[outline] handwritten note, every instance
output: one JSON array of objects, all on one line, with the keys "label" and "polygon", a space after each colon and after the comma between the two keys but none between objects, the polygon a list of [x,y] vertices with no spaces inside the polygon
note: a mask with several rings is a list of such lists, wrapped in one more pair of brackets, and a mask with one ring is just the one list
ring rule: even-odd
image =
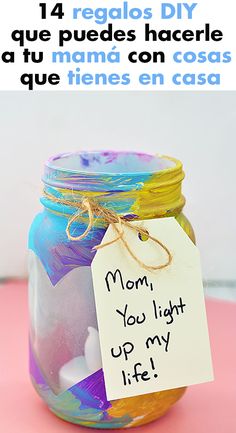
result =
[{"label": "handwritten note", "polygon": [[[211,357],[198,250],[174,218],[155,219],[141,222],[151,235],[157,238],[167,246],[173,257],[172,263],[166,268],[156,271],[148,271],[142,268],[128,253],[120,241],[98,250],[92,265],[93,279],[104,373],[107,397],[111,400],[154,392],[213,380]],[[142,241],[136,232],[125,227],[125,236],[128,243],[138,257],[147,264],[154,265],[165,262],[166,258],[164,250],[149,239]],[[116,237],[114,230],[110,225],[102,242],[108,242]]]}]

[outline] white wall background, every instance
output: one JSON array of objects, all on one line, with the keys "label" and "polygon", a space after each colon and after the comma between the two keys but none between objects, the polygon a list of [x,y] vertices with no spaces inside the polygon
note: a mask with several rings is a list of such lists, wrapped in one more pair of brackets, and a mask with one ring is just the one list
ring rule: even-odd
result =
[{"label": "white wall background", "polygon": [[235,255],[236,235],[236,152],[235,148],[236,126],[236,93],[231,92],[211,93],[179,93],[175,92],[155,93],[37,93],[0,92],[0,153],[1,157],[0,174],[0,277],[13,276],[25,276],[26,269],[27,232],[33,216],[41,208],[38,199],[42,186],[40,181],[44,160],[54,153],[84,149],[95,148],[144,150],[175,156],[183,161],[186,173],[186,177],[183,188],[187,199],[186,214],[193,223],[202,257],[204,278],[216,280],[236,280],[236,259]]}]

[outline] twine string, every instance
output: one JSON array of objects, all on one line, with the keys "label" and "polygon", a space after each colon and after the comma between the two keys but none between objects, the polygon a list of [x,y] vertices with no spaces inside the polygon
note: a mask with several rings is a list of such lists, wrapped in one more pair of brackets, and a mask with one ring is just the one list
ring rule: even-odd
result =
[{"label": "twine string", "polygon": [[[98,250],[113,244],[120,240],[131,257],[143,268],[150,271],[160,270],[169,266],[172,261],[172,254],[166,245],[158,239],[149,234],[146,229],[140,226],[134,225],[127,220],[124,216],[119,216],[116,212],[101,205],[95,201],[85,196],[81,201],[72,201],[56,197],[44,191],[44,197],[52,202],[76,208],[78,209],[68,220],[66,231],[68,239],[72,241],[80,241],[87,237],[94,225],[95,217],[99,217],[108,224],[112,225],[113,228],[117,235],[115,238],[110,241],[93,247],[93,250]],[[125,237],[124,227],[126,227],[136,232],[136,233],[147,237],[162,248],[165,252],[167,256],[166,260],[164,263],[154,266],[147,264],[138,258],[131,248]],[[88,224],[84,232],[78,236],[72,236],[71,229],[72,224],[80,219],[86,212],[88,215]]]}]

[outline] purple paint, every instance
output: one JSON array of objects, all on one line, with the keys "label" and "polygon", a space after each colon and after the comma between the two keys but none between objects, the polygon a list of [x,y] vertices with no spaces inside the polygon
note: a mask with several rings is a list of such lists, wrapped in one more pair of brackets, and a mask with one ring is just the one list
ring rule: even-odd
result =
[{"label": "purple paint", "polygon": [[[104,377],[103,370],[101,369],[82,381],[78,383],[65,392],[69,392],[75,396],[81,403],[81,409],[87,408],[100,409],[104,411],[111,407],[111,403],[107,399],[105,389]],[[32,347],[31,342],[29,342],[29,355],[30,373],[36,384],[36,385],[43,386],[44,390],[49,388],[37,364],[34,353]]]},{"label": "purple paint", "polygon": [[111,403],[107,400],[105,388],[103,369],[100,369],[79,383],[70,388],[70,392],[77,398],[81,401],[83,405],[93,407],[91,408],[106,410],[111,407],[112,407]]}]

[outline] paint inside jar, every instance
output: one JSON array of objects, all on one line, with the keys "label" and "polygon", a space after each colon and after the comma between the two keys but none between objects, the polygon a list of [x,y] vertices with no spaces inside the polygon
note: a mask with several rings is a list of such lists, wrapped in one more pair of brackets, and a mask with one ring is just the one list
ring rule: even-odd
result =
[{"label": "paint inside jar", "polygon": [[[107,401],[106,396],[100,351],[99,336],[93,290],[91,264],[96,253],[92,247],[101,243],[107,228],[106,223],[100,218],[96,218],[92,229],[82,241],[71,241],[66,234],[67,220],[79,210],[75,207],[54,202],[49,196],[76,202],[88,196],[103,206],[131,220],[138,220],[174,216],[192,240],[195,240],[192,227],[182,212],[185,200],[180,189],[184,175],[181,162],[172,158],[134,152],[122,152],[98,151],[58,155],[46,161],[43,179],[45,191],[48,195],[41,198],[43,209],[36,217],[31,228],[29,238],[30,260],[29,296],[30,306],[30,370],[33,383],[36,390],[53,412],[67,421],[96,428],[115,428],[137,426],[148,422],[161,416],[185,392],[182,388],[113,401]],[[79,236],[88,226],[88,215],[85,214],[72,225],[73,236]]]}]

